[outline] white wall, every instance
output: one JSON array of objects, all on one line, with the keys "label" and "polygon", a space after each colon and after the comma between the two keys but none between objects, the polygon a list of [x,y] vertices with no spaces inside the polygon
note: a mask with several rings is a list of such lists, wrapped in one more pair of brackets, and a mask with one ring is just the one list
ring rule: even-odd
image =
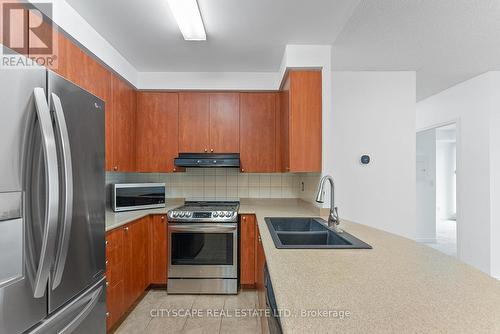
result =
[{"label": "white wall", "polygon": [[[341,218],[347,219],[414,239],[416,234],[416,193],[415,166],[416,162],[415,125],[416,80],[415,72],[333,72],[332,77],[333,109],[332,120],[326,129],[332,134],[333,139],[323,143],[327,158],[327,170],[331,171],[336,181],[336,196]],[[360,165],[359,158],[364,153],[370,154],[372,161],[368,166]]]},{"label": "white wall", "polygon": [[169,89],[176,90],[180,89],[207,90],[277,90],[279,87],[280,78],[277,72],[138,72],[138,87],[141,89]]},{"label": "white wall", "polygon": [[435,242],[436,238],[436,203],[437,189],[436,160],[437,156],[436,143],[436,129],[431,129],[417,133],[416,140],[416,232],[416,240],[420,242]]},{"label": "white wall", "polygon": [[[434,126],[453,121],[458,121],[457,125],[457,210],[458,258],[493,276],[500,277],[499,265],[500,253],[496,248],[500,241],[500,233],[498,233],[498,202],[492,207],[492,196],[498,196],[498,188],[494,188],[490,182],[498,176],[498,172],[490,173],[492,162],[498,167],[498,161],[492,160],[497,154],[490,154],[499,148],[493,144],[491,117],[495,115],[498,121],[498,91],[500,87],[500,72],[489,72],[450,88],[438,94],[417,103],[417,115],[416,120],[417,130]],[[495,129],[498,133],[500,121]],[[496,144],[500,144],[495,136]]]}]

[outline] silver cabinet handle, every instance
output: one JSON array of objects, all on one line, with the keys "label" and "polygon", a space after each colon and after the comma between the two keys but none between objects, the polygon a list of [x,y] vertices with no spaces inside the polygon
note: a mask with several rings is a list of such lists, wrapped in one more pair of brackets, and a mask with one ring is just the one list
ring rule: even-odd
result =
[{"label": "silver cabinet handle", "polygon": [[59,199],[59,182],[56,145],[55,141],[50,112],[45,95],[44,89],[38,87],[34,89],[34,94],[36,110],[40,126],[43,149],[46,179],[45,225],[45,228],[43,232],[42,243],[39,262],[33,286],[34,297],[39,298],[43,297],[45,293],[45,289],[50,272],[50,268],[52,264],[54,252],[54,248],[57,232],[57,226]]},{"label": "silver cabinet handle", "polygon": [[231,232],[237,230],[237,224],[213,224],[215,225],[209,224],[188,224],[184,225],[180,224],[169,224],[167,228],[171,231],[186,232],[216,232],[214,233],[221,232]]},{"label": "silver cabinet handle", "polygon": [[58,141],[60,149],[59,154],[62,170],[62,186],[63,192],[62,196],[63,202],[61,208],[61,225],[58,245],[56,254],[55,269],[52,287],[53,291],[60,285],[65,266],[68,251],[71,228],[72,224],[73,206],[73,175],[71,151],[68,132],[64,114],[61,102],[59,98],[56,94],[52,93],[51,95],[55,118],[56,132],[58,135]]}]

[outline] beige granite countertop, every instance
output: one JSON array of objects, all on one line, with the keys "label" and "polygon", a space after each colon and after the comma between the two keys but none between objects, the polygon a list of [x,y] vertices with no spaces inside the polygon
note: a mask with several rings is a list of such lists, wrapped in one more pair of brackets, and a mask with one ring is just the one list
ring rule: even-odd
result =
[{"label": "beige granite countertop", "polygon": [[[296,333],[500,333],[500,282],[456,259],[408,239],[359,224],[343,221],[343,229],[371,245],[374,249],[342,250],[320,250],[276,249],[263,217],[280,217],[319,216],[319,210],[300,200],[273,200],[241,200],[240,213],[255,213],[277,302],[278,308],[290,311],[292,315],[280,317],[285,334]],[[165,209],[147,210],[120,213],[106,212],[106,231],[151,214],[162,214],[172,208],[183,204],[182,200],[169,200]],[[350,315],[340,319],[332,312],[326,317],[304,316],[300,313],[317,311],[347,311]]]},{"label": "beige granite countertop", "polygon": [[105,224],[105,228],[106,232],[126,224],[133,221],[144,217],[151,214],[166,214],[168,210],[169,210],[182,205],[185,201],[182,199],[167,199],[165,208],[153,209],[139,210],[133,211],[115,212],[109,209],[106,211]]},{"label": "beige granite countertop", "polygon": [[[317,216],[318,211],[298,201],[274,200],[241,201],[240,213],[256,213],[259,228],[278,307],[291,311],[291,316],[281,318],[284,333],[500,333],[500,282],[456,259],[408,239],[359,224],[342,221],[342,227],[348,232],[371,245],[374,249],[344,250],[308,250],[276,249],[263,217],[282,216]],[[301,317],[302,310],[324,310],[349,311],[351,315],[342,319],[333,317]]]}]

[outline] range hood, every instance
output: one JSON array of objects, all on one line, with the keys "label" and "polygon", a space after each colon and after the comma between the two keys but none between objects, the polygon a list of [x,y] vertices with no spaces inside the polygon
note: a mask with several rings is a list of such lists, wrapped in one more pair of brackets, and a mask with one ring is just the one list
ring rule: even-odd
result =
[{"label": "range hood", "polygon": [[216,167],[227,167],[240,168],[240,154],[238,153],[223,154],[203,153],[179,153],[178,158],[175,158],[174,161],[175,166],[182,167],[201,167],[205,168]]}]

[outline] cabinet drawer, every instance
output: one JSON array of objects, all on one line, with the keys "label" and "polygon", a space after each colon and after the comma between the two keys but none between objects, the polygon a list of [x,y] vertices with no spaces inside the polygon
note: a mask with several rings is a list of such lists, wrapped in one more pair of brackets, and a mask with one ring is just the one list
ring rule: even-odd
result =
[{"label": "cabinet drawer", "polygon": [[121,263],[111,264],[108,261],[106,268],[106,279],[110,287],[111,286],[115,286],[118,282],[123,281],[124,272],[123,269],[124,267],[122,261]]},{"label": "cabinet drawer", "polygon": [[123,282],[120,282],[114,286],[108,286],[106,292],[107,293],[106,297],[107,311],[107,327],[108,331],[120,318],[125,311],[124,306],[124,286]]}]

